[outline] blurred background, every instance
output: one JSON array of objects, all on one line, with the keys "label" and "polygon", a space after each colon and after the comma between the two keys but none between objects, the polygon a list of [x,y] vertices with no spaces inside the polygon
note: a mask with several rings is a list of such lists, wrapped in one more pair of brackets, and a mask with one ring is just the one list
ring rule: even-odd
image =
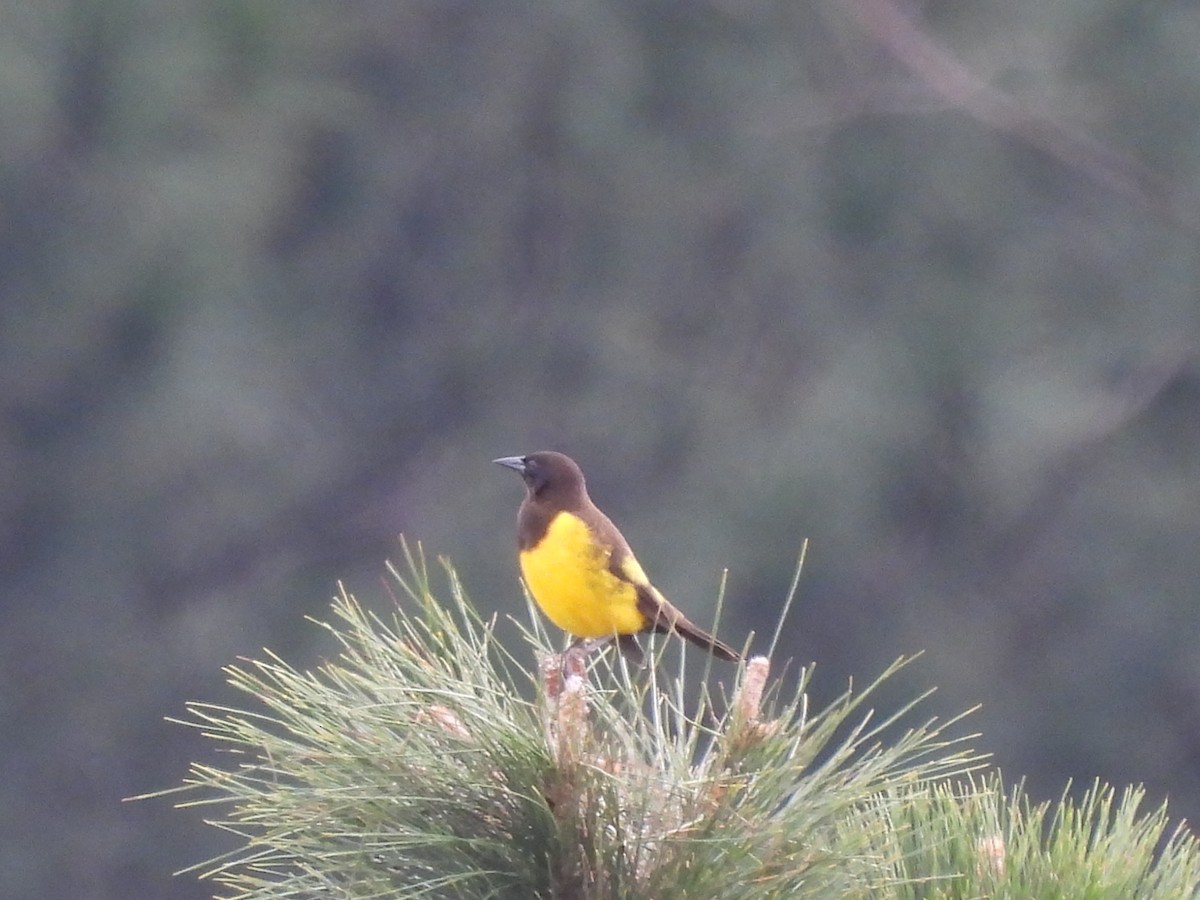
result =
[{"label": "blurred background", "polygon": [[892,687],[897,701],[937,684],[928,714],[951,715],[980,702],[974,744],[1040,799],[1094,779],[1144,784],[1179,817],[1200,817],[1200,204],[1200,6],[1179,0],[1023,0],[1002,4],[895,0],[312,3],[45,0],[6,6],[0,31],[0,509],[0,896],[208,898],[209,886],[170,873],[232,846],[195,811],[121,798],[178,784],[192,760],[220,762],[216,746],[164,717],[183,715],[187,699],[238,704],[220,669],[267,646],[303,667],[334,651],[304,615],[324,616],[339,579],[367,605],[387,610],[384,561],[397,558],[400,532],[451,558],[483,613],[524,616],[513,551],[520,482],[488,461],[550,446],[573,454],[667,596],[708,622],[724,566],[730,570],[722,637],[771,632],[803,538],[812,546],[780,655],[817,663],[817,699],[867,680],[899,654],[927,651]]}]

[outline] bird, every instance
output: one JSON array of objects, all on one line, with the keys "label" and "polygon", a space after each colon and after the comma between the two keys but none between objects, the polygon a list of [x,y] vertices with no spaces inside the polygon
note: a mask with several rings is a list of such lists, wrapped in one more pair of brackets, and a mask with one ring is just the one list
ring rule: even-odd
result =
[{"label": "bird", "polygon": [[550,621],[575,638],[571,648],[601,644],[615,638],[621,650],[636,661],[642,658],[635,634],[652,632],[676,634],[725,661],[740,661],[739,652],[690,621],[654,587],[619,529],[590,499],[581,467],[570,457],[557,451],[539,451],[525,455],[498,458],[492,462],[520,473],[527,491],[518,511],[517,527],[519,567],[532,598]]}]

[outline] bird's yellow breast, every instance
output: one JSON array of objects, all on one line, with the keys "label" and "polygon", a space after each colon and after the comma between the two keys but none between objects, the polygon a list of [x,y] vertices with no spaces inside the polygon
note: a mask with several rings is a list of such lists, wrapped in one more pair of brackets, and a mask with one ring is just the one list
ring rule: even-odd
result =
[{"label": "bird's yellow breast", "polygon": [[[646,625],[646,620],[637,607],[637,593],[633,584],[614,575],[608,568],[611,550],[597,542],[592,530],[578,517],[566,511],[555,514],[543,538],[534,546],[520,552],[520,567],[526,583],[535,601],[554,624],[573,635],[586,638],[596,638],[640,632]],[[645,582],[645,576],[635,559],[628,557],[623,568],[637,580]]]}]

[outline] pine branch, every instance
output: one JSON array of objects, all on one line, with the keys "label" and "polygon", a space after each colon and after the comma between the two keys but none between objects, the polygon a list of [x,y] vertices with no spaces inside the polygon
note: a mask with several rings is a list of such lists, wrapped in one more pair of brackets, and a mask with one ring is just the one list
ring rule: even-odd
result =
[{"label": "pine branch", "polygon": [[978,776],[984,759],[951,734],[959,722],[926,721],[896,735],[921,698],[878,722],[868,703],[880,684],[909,661],[900,659],[863,691],[848,691],[826,709],[811,715],[805,693],[812,670],[783,698],[765,657],[752,658],[739,672],[723,708],[702,684],[696,696],[682,669],[665,679],[657,666],[633,671],[617,653],[554,655],[536,623],[527,632],[540,661],[528,667],[493,639],[493,628],[475,613],[447,561],[448,604],[435,599],[423,553],[405,548],[405,571],[392,570],[404,596],[387,619],[370,613],[344,591],[333,603],[334,621],[320,624],[338,641],[340,656],[307,673],[270,654],[228,669],[231,683],[252,697],[256,712],[196,702],[187,723],[202,730],[227,754],[224,765],[196,764],[177,793],[243,842],[236,851],[191,870],[219,885],[223,897],[257,900],[298,897],[379,898],[672,898],[1197,897],[1200,855],[1189,832],[1168,833],[1164,809],[1138,816],[1142,793],[1095,786],[1078,805],[1030,806],[1017,788],[1006,794],[997,776]]}]

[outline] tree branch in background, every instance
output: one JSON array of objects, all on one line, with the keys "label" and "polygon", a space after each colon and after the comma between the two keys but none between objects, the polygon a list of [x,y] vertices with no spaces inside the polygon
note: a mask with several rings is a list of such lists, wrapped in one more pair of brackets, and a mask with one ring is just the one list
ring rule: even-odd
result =
[{"label": "tree branch in background", "polygon": [[1180,187],[1134,158],[1056,120],[1030,109],[1027,105],[988,83],[906,15],[895,0],[849,0],[848,6],[865,33],[891,54],[906,70],[947,103],[989,127],[1009,134],[1088,176],[1110,190],[1133,201],[1177,225],[1192,230],[1200,229],[1200,219],[1193,199],[1184,197]]}]

